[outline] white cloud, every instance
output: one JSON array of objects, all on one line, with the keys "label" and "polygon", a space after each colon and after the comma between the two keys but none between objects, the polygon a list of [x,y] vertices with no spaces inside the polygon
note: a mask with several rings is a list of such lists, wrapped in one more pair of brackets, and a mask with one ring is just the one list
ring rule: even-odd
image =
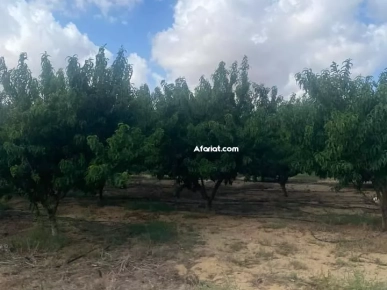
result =
[{"label": "white cloud", "polygon": [[16,1],[12,0],[0,0],[0,56],[4,56],[8,67],[14,67],[17,63],[20,52],[27,52],[28,56],[28,63],[32,71],[36,76],[40,71],[40,57],[43,52],[47,51],[55,68],[66,67],[66,57],[77,54],[81,62],[90,57],[94,57],[99,48],[86,35],[81,33],[74,24],[70,23],[63,27],[54,18],[50,11],[41,5],[23,0]]},{"label": "white cloud", "polygon": [[[329,67],[332,61],[340,62],[352,57],[354,64],[354,74],[372,75],[383,64],[387,65],[387,55],[383,52],[387,50],[387,23],[365,24],[358,20],[359,8],[363,0],[242,0],[238,1],[214,0],[178,0],[175,9],[173,26],[166,30],[158,33],[153,39],[152,58],[168,72],[167,79],[185,76],[190,86],[195,85],[202,73],[209,77],[221,60],[226,61],[229,65],[236,60],[240,61],[245,54],[249,57],[251,79],[257,82],[262,82],[269,86],[277,85],[281,93],[286,95],[298,90],[293,75],[308,66],[317,71]],[[381,12],[382,5],[386,5],[386,0],[368,0]]]},{"label": "white cloud", "polygon": [[145,84],[143,83],[147,83],[147,76],[150,72],[148,65],[146,60],[135,53],[131,53],[128,58],[128,62],[133,66],[133,75],[131,81],[136,87],[140,87],[138,86]]},{"label": "white cloud", "polygon": [[[160,86],[162,80],[163,82],[164,78],[164,77],[157,73],[152,72],[154,73],[152,73],[152,78],[154,82],[155,86]],[[159,0],[161,1],[163,0]]]}]

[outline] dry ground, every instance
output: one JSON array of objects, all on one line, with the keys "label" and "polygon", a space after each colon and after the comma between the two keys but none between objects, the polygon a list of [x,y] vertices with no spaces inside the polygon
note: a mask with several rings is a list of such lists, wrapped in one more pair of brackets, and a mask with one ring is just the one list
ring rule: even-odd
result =
[{"label": "dry ground", "polygon": [[60,206],[58,220],[62,234],[54,240],[45,229],[45,220],[33,223],[34,216],[29,213],[27,204],[24,200],[13,199],[6,204],[10,209],[0,211],[0,289],[53,289],[138,290],[142,289],[193,290],[307,289],[338,290],[387,289],[387,284],[383,284],[383,279],[387,279],[387,234],[380,233],[380,219],[378,208],[369,201],[349,188],[338,193],[331,190],[332,184],[325,182],[300,182],[295,180],[288,185],[289,197],[284,198],[277,184],[236,182],[233,186],[221,187],[212,213],[205,212],[198,195],[183,191],[181,199],[177,203],[172,197],[172,184],[168,181],[161,182],[144,179],[135,182],[126,190],[107,190],[103,206],[93,198],[75,196],[66,198]]}]

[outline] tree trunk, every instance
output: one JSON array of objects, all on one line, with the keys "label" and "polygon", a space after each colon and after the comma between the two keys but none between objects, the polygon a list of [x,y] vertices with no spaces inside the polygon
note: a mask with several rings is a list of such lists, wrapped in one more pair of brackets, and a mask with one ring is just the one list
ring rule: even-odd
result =
[{"label": "tree trunk", "polygon": [[103,199],[103,188],[104,187],[98,189],[98,195],[99,201],[102,201]]},{"label": "tree trunk", "polygon": [[57,236],[58,234],[58,227],[56,217],[56,210],[54,211],[53,209],[49,209],[47,210],[50,223],[52,236]]},{"label": "tree trunk", "polygon": [[220,179],[218,180],[217,180],[213,189],[210,197],[208,198],[207,203],[208,208],[211,209],[212,207],[212,203],[215,198],[217,190],[218,190],[223,180],[224,179]]},{"label": "tree trunk", "polygon": [[378,198],[382,216],[382,231],[387,231],[387,182],[382,180],[383,181],[375,180],[375,178],[372,182]]},{"label": "tree trunk", "polygon": [[383,191],[381,191],[380,197],[377,198],[379,198],[381,211],[382,217],[382,231],[387,231],[387,188],[383,188]]},{"label": "tree trunk", "polygon": [[286,187],[286,183],[284,182],[280,182],[280,185],[283,193],[285,197],[288,197],[288,195]]},{"label": "tree trunk", "polygon": [[40,216],[39,204],[36,202],[32,202],[32,209],[35,214],[35,217],[38,219],[41,215]]},{"label": "tree trunk", "polygon": [[379,201],[381,200],[381,191],[378,189],[374,190],[376,191],[376,195]]},{"label": "tree trunk", "polygon": [[185,186],[185,184],[183,184],[181,185],[176,183],[175,186],[174,194],[173,194],[176,199],[179,199],[180,197],[180,195]]},{"label": "tree trunk", "polygon": [[288,197],[287,189],[286,188],[286,184],[288,180],[288,176],[286,174],[282,175],[281,174],[278,176],[278,180],[285,197]]},{"label": "tree trunk", "polygon": [[56,218],[56,214],[59,203],[60,197],[61,196],[58,192],[58,194],[51,193],[49,196],[46,200],[42,201],[41,203],[43,207],[47,212],[51,228],[52,237],[53,236],[57,236],[58,234],[58,227]]},{"label": "tree trunk", "polygon": [[103,201],[104,197],[103,195],[103,191],[105,187],[106,182],[103,182],[103,183],[99,185],[97,189],[98,189],[98,197],[99,201]]},{"label": "tree trunk", "polygon": [[202,198],[206,201],[205,206],[207,210],[210,210],[211,209],[212,201],[210,201],[210,198],[207,193],[204,183],[203,178],[201,178],[201,183],[200,192],[202,196]]},{"label": "tree trunk", "polygon": [[186,186],[185,184],[179,185],[181,184],[175,183],[175,189],[173,194],[175,201],[175,206],[178,202],[179,197],[180,199],[180,195],[182,191]]}]

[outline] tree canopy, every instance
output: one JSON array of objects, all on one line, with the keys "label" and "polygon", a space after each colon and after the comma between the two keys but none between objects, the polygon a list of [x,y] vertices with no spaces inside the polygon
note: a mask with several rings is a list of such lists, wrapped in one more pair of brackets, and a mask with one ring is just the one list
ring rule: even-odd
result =
[{"label": "tree canopy", "polygon": [[[169,178],[176,182],[176,198],[184,187],[199,193],[210,209],[221,184],[232,185],[238,174],[244,175],[246,180],[272,179],[280,184],[285,196],[287,196],[286,184],[289,178],[299,173],[314,173],[320,177],[332,177],[338,179],[343,187],[353,183],[359,190],[364,182],[371,181],[381,201],[383,229],[387,230],[387,132],[384,126],[387,117],[387,71],[382,73],[376,82],[370,77],[351,77],[351,61],[346,59],[341,68],[336,64],[318,74],[307,68],[294,77],[304,92],[303,96],[286,99],[279,95],[277,87],[268,87],[250,80],[248,58],[244,57],[239,65],[236,61],[229,67],[221,61],[210,79],[201,76],[198,86],[191,90],[183,77],[172,83],[162,82],[152,91],[146,83],[138,88],[131,84],[133,69],[127,60],[126,51],[121,47],[112,63],[106,58],[105,47],[101,47],[95,57],[80,64],[77,56],[67,57],[67,67],[54,70],[47,52],[41,55],[41,73],[35,77],[28,68],[26,52],[21,54],[16,68],[8,69],[4,57],[0,59],[0,191],[13,191],[26,196],[35,208],[43,207],[50,218],[53,236],[57,233],[55,214],[61,199],[74,189],[101,196],[105,185],[125,187],[131,175],[143,172],[149,172],[160,179]],[[194,150],[197,146],[238,147],[238,151],[198,152]],[[213,180],[211,192],[206,184],[206,180]]]}]

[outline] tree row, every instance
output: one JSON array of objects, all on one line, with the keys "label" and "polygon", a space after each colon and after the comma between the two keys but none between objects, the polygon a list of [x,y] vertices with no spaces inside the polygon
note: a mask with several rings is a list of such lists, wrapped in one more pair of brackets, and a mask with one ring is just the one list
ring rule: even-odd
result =
[{"label": "tree row", "polygon": [[[292,96],[288,101],[280,96],[276,87],[269,87],[249,80],[249,60],[245,56],[239,65],[236,61],[229,67],[222,61],[210,78],[201,77],[198,86],[191,91],[183,77],[172,83],[163,82],[151,92],[146,84],[136,89],[131,83],[133,70],[127,59],[125,50],[121,47],[111,65],[105,54],[105,48],[101,47],[94,60],[90,59],[81,64],[76,56],[67,57],[67,68],[55,70],[47,53],[42,54],[40,76],[34,77],[28,67],[26,52],[20,55],[17,67],[11,69],[7,68],[4,58],[0,58],[0,191],[26,196],[35,209],[44,208],[50,220],[53,235],[57,235],[56,211],[61,200],[71,191],[78,190],[103,197],[104,186],[125,187],[131,175],[147,172],[160,179],[168,177],[176,182],[175,195],[179,196],[183,188],[199,193],[209,209],[221,184],[232,185],[238,174],[244,175],[246,180],[273,178],[280,184],[285,196],[288,178],[299,173],[313,173],[320,177],[330,177],[340,180],[340,186],[354,185],[360,190],[365,182],[371,181],[380,201],[384,231],[387,230],[387,126],[387,72],[383,72],[376,82],[370,77],[351,77],[351,63],[349,59],[340,67],[334,62],[329,69],[316,73],[309,69],[295,75],[296,80],[304,92],[302,97]],[[238,152],[195,152],[196,146],[240,147]],[[204,181],[211,179],[215,183],[210,191]]]}]

